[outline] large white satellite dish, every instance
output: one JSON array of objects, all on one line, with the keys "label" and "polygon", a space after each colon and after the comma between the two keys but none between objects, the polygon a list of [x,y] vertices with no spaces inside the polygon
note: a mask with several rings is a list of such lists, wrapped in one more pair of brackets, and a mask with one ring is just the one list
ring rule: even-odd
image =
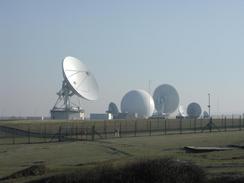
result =
[{"label": "large white satellite dish", "polygon": [[168,84],[164,84],[159,86],[155,89],[153,96],[154,101],[156,110],[160,114],[168,114],[172,113],[178,108],[179,102],[179,97],[178,93],[174,87]]},{"label": "large white satellite dish", "polygon": [[190,118],[199,118],[202,112],[202,110],[199,104],[194,102],[193,102],[189,104],[187,108],[187,113]]},{"label": "large white satellite dish", "polygon": [[96,81],[94,77],[84,63],[77,59],[69,56],[70,57],[66,57],[63,61],[63,72],[65,80],[69,85],[69,89],[73,91],[74,93],[83,98],[89,100],[96,100],[98,97],[98,86]]},{"label": "large white satellite dish", "polygon": [[85,111],[81,110],[80,111],[80,106],[75,104],[71,102],[71,97],[75,95],[83,98],[90,101],[96,100],[98,97],[98,85],[94,77],[87,67],[86,66],[86,65],[76,58],[69,56],[65,58],[64,59],[62,65],[63,76],[64,78],[61,90],[56,94],[59,96],[52,110],[51,111],[51,118],[53,119],[57,119],[70,118],[69,116],[73,116],[78,112]]}]

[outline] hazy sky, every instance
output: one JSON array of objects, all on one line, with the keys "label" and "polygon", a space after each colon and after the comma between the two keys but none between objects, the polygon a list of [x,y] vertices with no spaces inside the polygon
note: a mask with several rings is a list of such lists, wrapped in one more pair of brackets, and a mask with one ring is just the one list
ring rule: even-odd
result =
[{"label": "hazy sky", "polygon": [[72,56],[82,59],[96,77],[100,88],[100,99],[94,102],[80,101],[82,106],[87,112],[105,112],[110,101],[114,101],[119,107],[123,94],[132,89],[142,89],[149,90],[149,79],[151,83],[151,94],[158,85],[166,83],[171,84],[177,89],[180,95],[180,103],[186,107],[192,101],[200,103],[203,109],[207,109],[208,95],[210,91],[212,98],[212,112],[216,114],[229,113],[244,113],[244,87],[243,83],[244,73],[244,1],[232,0],[176,1],[172,0],[165,1],[161,0],[146,1],[140,0],[89,0],[85,1],[79,0],[71,0],[67,1],[55,0],[0,0],[0,7],[0,107],[0,116],[19,115],[49,115],[49,111],[53,106],[57,98],[56,92],[61,88],[63,78],[61,65],[63,57]]}]

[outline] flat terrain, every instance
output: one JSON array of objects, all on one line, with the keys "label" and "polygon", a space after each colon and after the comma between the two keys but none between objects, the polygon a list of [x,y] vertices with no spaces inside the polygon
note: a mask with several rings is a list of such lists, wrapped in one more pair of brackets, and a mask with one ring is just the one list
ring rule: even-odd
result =
[{"label": "flat terrain", "polygon": [[12,173],[35,164],[45,164],[49,170],[47,174],[52,174],[77,170],[100,162],[121,163],[134,159],[139,159],[161,157],[172,157],[181,160],[190,160],[206,170],[209,174],[236,173],[244,174],[244,149],[236,148],[232,150],[228,150],[224,151],[193,154],[194,153],[186,153],[182,148],[185,146],[213,146],[224,147],[232,144],[239,145],[244,145],[244,131],[236,131],[234,132],[221,132],[207,133],[185,134],[172,135],[152,136],[141,137],[119,138],[99,140],[93,142],[89,141],[82,142],[78,141],[74,142],[50,143],[30,144],[0,145],[0,177],[6,176]]}]

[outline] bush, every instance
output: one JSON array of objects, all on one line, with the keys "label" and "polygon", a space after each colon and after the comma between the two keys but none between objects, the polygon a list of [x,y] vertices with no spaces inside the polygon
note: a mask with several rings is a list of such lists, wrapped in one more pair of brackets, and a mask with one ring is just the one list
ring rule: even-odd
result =
[{"label": "bush", "polygon": [[124,182],[126,180],[125,182],[136,182],[146,183],[150,182],[159,183],[193,183],[197,182],[200,183],[205,182],[205,175],[202,169],[195,165],[191,163],[187,162],[178,161],[170,159],[157,159],[153,160],[146,160],[133,163],[126,166],[122,168],[121,174],[122,176],[121,182]]},{"label": "bush", "polygon": [[87,172],[83,172],[70,174],[43,179],[35,182],[46,182],[53,183],[51,182],[70,183],[79,183],[77,182],[86,183],[147,183],[204,183],[206,180],[204,171],[200,168],[192,163],[179,161],[170,159],[156,159],[152,160],[143,160],[131,163],[124,166],[115,168],[111,165],[107,165],[101,166]]},{"label": "bush", "polygon": [[0,179],[0,181],[2,180],[15,179],[24,177],[33,176],[42,175],[46,173],[47,171],[46,167],[43,165],[34,165],[29,167],[14,173],[6,177]]}]

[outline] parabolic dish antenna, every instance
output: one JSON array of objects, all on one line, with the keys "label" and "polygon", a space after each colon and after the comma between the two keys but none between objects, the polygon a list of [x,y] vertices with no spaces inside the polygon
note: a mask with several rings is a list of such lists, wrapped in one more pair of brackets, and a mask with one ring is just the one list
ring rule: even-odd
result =
[{"label": "parabolic dish antenna", "polygon": [[81,110],[79,105],[75,105],[75,104],[71,102],[71,97],[75,95],[83,98],[90,101],[96,100],[98,97],[98,86],[96,81],[94,77],[87,67],[86,66],[86,65],[76,58],[69,56],[63,60],[62,66],[63,76],[64,78],[61,90],[56,94],[59,96],[52,110],[51,111],[51,118],[54,119],[79,119],[79,115],[84,117],[84,110]]},{"label": "parabolic dish antenna", "polygon": [[70,87],[69,88],[77,95],[85,99],[90,100],[96,100],[98,97],[98,86],[96,81],[94,77],[90,71],[88,69],[85,64],[81,62],[81,61],[73,57],[67,56],[63,61],[63,71],[64,77]]},{"label": "parabolic dish antenna", "polygon": [[202,112],[202,110],[199,104],[194,102],[192,103],[190,103],[187,108],[187,113],[190,118],[199,118]]},{"label": "parabolic dish antenna", "polygon": [[159,86],[155,89],[153,96],[154,101],[155,105],[155,107],[158,113],[164,114],[168,114],[172,113],[178,108],[179,102],[179,97],[178,93],[174,87],[168,84],[164,84]]},{"label": "parabolic dish antenna", "polygon": [[181,104],[178,108],[179,116],[184,117],[188,116],[185,114],[185,110],[183,106]]},{"label": "parabolic dish antenna", "polygon": [[203,118],[209,118],[209,115],[207,111],[204,111],[203,114]]},{"label": "parabolic dish antenna", "polygon": [[183,114],[184,113],[184,109],[182,105],[180,105],[178,109],[179,114]]},{"label": "parabolic dish antenna", "polygon": [[107,112],[113,114],[114,115],[118,115],[119,113],[119,111],[117,105],[115,103],[111,102],[109,105],[108,110]]}]

